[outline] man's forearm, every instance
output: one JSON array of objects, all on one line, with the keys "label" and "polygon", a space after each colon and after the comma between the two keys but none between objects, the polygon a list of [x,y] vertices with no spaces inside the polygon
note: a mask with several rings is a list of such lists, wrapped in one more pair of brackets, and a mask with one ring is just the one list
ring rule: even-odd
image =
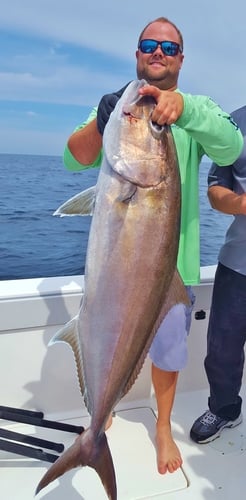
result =
[{"label": "man's forearm", "polygon": [[72,134],[68,140],[67,144],[70,151],[75,158],[78,162],[84,165],[89,165],[93,163],[97,158],[102,147],[102,137],[97,128],[96,119],[94,119],[83,128],[76,131]]},{"label": "man's forearm", "polygon": [[226,214],[235,215],[246,215],[246,193],[238,194],[225,187],[216,185],[209,187],[208,192],[208,196],[210,203],[213,208],[222,212]]}]

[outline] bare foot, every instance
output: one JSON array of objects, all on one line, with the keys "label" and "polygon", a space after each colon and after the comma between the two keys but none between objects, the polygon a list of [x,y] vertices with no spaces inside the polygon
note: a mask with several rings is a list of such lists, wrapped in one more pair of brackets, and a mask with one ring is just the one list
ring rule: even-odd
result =
[{"label": "bare foot", "polygon": [[180,452],[172,437],[170,425],[163,425],[157,424],[156,442],[157,452],[157,458],[158,472],[161,474],[165,474],[168,470],[171,474],[178,469],[182,464],[182,460]]}]

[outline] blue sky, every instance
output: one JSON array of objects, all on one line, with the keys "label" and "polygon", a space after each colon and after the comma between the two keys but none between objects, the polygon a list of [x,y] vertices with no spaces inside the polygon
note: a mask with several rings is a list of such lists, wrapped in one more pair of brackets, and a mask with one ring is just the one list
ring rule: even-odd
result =
[{"label": "blue sky", "polygon": [[185,92],[210,95],[228,112],[246,103],[246,76],[244,0],[227,1],[223,0],[200,2],[196,0],[178,0],[171,2],[139,0],[94,0],[90,2],[83,0],[12,0],[1,5],[0,26],[0,153],[25,153],[29,154],[62,155],[65,142],[77,124],[86,118],[92,106],[97,104],[103,94],[116,90],[135,77],[135,53],[138,36],[144,26],[151,20],[162,15],[174,21],[183,33],[185,60],[180,74],[179,87]]}]

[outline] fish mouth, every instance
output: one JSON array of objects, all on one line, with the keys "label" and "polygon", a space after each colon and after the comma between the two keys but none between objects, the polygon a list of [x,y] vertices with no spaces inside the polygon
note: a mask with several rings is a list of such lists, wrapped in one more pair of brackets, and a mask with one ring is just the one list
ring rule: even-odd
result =
[{"label": "fish mouth", "polygon": [[[122,112],[122,113],[124,117],[130,121],[135,120],[141,120],[142,118],[142,114],[141,107],[139,108],[135,105],[134,107],[131,103],[128,108],[126,104],[125,110],[124,108]],[[150,113],[148,121],[148,126],[153,136],[154,137],[159,140],[164,132],[167,131],[168,127],[165,123],[164,125],[159,125],[158,123],[151,120],[152,111],[150,111]],[[144,97],[140,99],[147,99],[145,98],[150,96],[144,96]],[[140,102],[138,100],[136,104]]]},{"label": "fish mouth", "polygon": [[150,115],[156,103],[155,99],[152,96],[148,95],[141,96],[139,95],[134,102],[129,103],[125,103],[122,109],[122,115],[126,117],[129,117],[135,119],[139,119],[143,118],[143,108],[144,106],[148,106]]},{"label": "fish mouth", "polygon": [[122,115],[127,117],[128,116],[132,117],[133,118],[138,118],[140,115],[138,111],[138,105],[139,101],[141,98],[141,96],[140,96],[133,102],[124,104],[122,110]]}]

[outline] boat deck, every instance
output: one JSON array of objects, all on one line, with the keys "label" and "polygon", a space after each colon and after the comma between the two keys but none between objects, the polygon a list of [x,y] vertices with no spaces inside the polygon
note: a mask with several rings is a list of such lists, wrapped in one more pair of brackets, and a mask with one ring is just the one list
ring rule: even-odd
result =
[{"label": "boat deck", "polygon": [[[156,470],[156,459],[154,443],[155,425],[156,420],[154,406],[131,407],[117,411],[111,427],[107,432],[116,472],[118,492],[118,500],[186,500],[218,500],[241,500],[246,482],[245,476],[246,442],[246,422],[235,428],[223,431],[222,436],[211,443],[204,445],[197,445],[189,439],[189,430],[194,419],[206,409],[207,390],[177,393],[172,420],[174,437],[182,453],[183,459],[183,467],[173,474],[159,475]],[[33,500],[37,484],[50,464],[4,451],[0,451],[0,472],[1,500]],[[108,500],[101,482],[94,470],[87,467],[70,471],[43,490],[36,496],[37,500]],[[29,433],[38,437],[64,443],[66,447],[74,441],[74,434],[17,423],[1,421],[1,427],[18,432]],[[66,422],[87,427],[89,419],[87,415],[66,420]]]}]

